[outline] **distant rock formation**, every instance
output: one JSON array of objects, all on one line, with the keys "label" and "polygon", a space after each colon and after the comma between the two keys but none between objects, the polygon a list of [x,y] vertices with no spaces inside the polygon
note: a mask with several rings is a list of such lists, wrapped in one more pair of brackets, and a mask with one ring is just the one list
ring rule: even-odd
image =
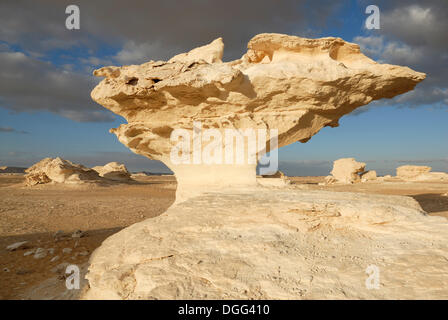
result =
[{"label": "distant rock formation", "polygon": [[448,181],[448,173],[440,172],[431,172],[432,168],[428,166],[405,165],[397,168],[396,173],[397,177],[403,180],[408,181],[438,181],[436,180]]},{"label": "distant rock formation", "polygon": [[[164,162],[175,174],[178,182],[177,197],[184,191],[207,190],[212,187],[256,185],[256,163],[232,164],[174,164],[170,156],[177,143],[169,139],[174,129],[184,129],[193,136],[194,121],[202,123],[202,128],[214,128],[224,136],[225,129],[278,129],[278,148],[299,141],[304,143],[325,126],[336,127],[339,119],[357,108],[382,98],[390,98],[413,89],[426,75],[405,67],[377,63],[361,53],[358,45],[336,38],[309,39],[279,34],[259,34],[249,41],[248,50],[241,59],[229,62],[221,62],[224,46],[221,37],[209,44],[176,56],[168,61],[150,61],[144,64],[119,67],[104,67],[95,71],[93,75],[105,77],[91,93],[93,100],[129,121],[110,131],[116,134],[119,140],[134,152]],[[271,148],[268,135],[257,150],[258,156]],[[224,142],[222,148],[233,147]]]},{"label": "distant rock formation", "polygon": [[419,175],[416,179],[416,181],[448,181],[448,173],[442,172],[430,172]]},{"label": "distant rock formation", "polygon": [[396,176],[404,180],[409,180],[414,179],[420,175],[426,173],[430,172],[432,168],[428,166],[403,165],[405,166],[401,166],[396,169]]},{"label": "distant rock formation", "polygon": [[133,173],[131,174],[131,178],[147,177],[149,175],[144,172],[135,172],[137,173]]},{"label": "distant rock formation", "polygon": [[265,178],[278,178],[285,179],[287,178],[285,174],[282,171],[278,170],[273,174],[269,175],[263,175],[260,177]]},{"label": "distant rock formation", "polygon": [[76,184],[80,184],[86,181],[99,180],[101,179],[96,171],[85,167],[79,164],[75,164],[67,160],[58,157],[56,158],[46,158],[35,164],[26,170],[25,185],[30,186],[49,183],[51,182],[55,183]]},{"label": "distant rock formation", "polygon": [[0,169],[0,173],[3,174],[21,174],[25,173],[26,168],[22,167],[15,167],[1,166]]},{"label": "distant rock formation", "polygon": [[361,182],[364,182],[377,180],[377,174],[375,170],[370,170],[361,174]]},{"label": "distant rock formation", "polygon": [[350,184],[354,183],[361,182],[360,174],[364,172],[366,164],[361,162],[357,162],[354,158],[341,158],[333,162],[333,168],[331,172],[331,176],[326,178],[326,183],[330,184],[333,183],[337,183]]},{"label": "distant rock formation", "polygon": [[131,174],[127,169],[125,165],[117,162],[110,162],[103,166],[96,166],[91,169],[95,170],[102,177],[110,180],[119,181],[128,181],[132,180],[131,178]]},{"label": "distant rock formation", "polygon": [[351,184],[360,182],[364,182],[373,181],[378,179],[376,171],[374,170],[365,171],[366,164],[361,162],[357,162],[354,158],[341,158],[333,162],[333,168],[330,175],[326,177],[323,183],[320,183],[320,185],[325,185],[338,183],[341,184]]}]

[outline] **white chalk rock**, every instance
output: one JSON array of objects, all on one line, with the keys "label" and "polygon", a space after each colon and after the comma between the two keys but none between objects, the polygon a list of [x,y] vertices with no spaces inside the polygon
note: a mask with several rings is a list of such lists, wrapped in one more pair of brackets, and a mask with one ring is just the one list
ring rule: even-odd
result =
[{"label": "white chalk rock", "polygon": [[[426,216],[416,201],[410,197],[334,192],[258,188],[244,191],[223,190],[191,198],[167,210],[164,214],[133,225],[108,238],[91,256],[88,278],[90,287],[83,299],[447,299],[448,249],[448,222],[446,218]],[[365,285],[367,277],[366,269],[371,264],[380,269],[380,290],[368,290]]]},{"label": "white chalk rock", "polygon": [[97,172],[91,169],[85,167],[79,164],[75,164],[67,160],[58,157],[56,158],[46,158],[35,164],[26,170],[25,183],[26,185],[31,186],[38,184],[53,183],[80,184],[89,181],[98,181],[100,178]]},{"label": "white chalk rock", "polygon": [[361,181],[360,173],[364,172],[366,164],[361,162],[357,162],[354,158],[344,158],[333,161],[333,168],[331,172],[332,177],[336,178],[336,182],[347,184],[355,183]]},{"label": "white chalk rock", "polygon": [[28,248],[29,244],[29,242],[27,241],[20,241],[22,242],[17,242],[7,246],[6,249],[6,250],[10,251],[14,251],[20,249]]},{"label": "white chalk rock", "polygon": [[94,170],[98,172],[101,177],[111,180],[118,181],[127,181],[132,180],[130,172],[129,172],[124,164],[121,164],[117,162],[110,162],[103,166],[98,166],[91,168]]},{"label": "white chalk rock", "polygon": [[370,181],[377,180],[377,174],[375,170],[370,170],[361,174],[361,181],[364,182]]},{"label": "white chalk rock", "polygon": [[[181,129],[193,137],[194,122],[200,123],[202,129],[216,129],[224,138],[226,129],[269,129],[278,130],[278,148],[298,141],[305,142],[325,126],[336,127],[339,119],[357,108],[382,98],[390,98],[413,89],[426,75],[404,67],[377,63],[361,53],[358,45],[336,38],[309,39],[279,34],[259,34],[249,41],[248,50],[241,59],[229,62],[221,62],[224,46],[220,38],[209,44],[176,56],[168,61],[150,61],[143,64],[118,67],[105,67],[95,71],[94,75],[106,78],[95,87],[91,94],[93,100],[126,119],[128,123],[111,130],[125,146],[134,152],[163,162],[175,173],[178,184],[176,199],[198,192],[203,192],[214,186],[256,186],[256,163],[249,162],[228,164],[222,159],[221,164],[199,162],[192,165],[195,148],[190,148],[190,164],[178,163],[172,159],[171,153],[178,143],[170,138],[174,130]],[[271,148],[269,134],[264,137],[256,151],[258,157]],[[232,143],[223,141],[222,150],[237,150]],[[205,141],[199,148],[199,157],[207,147]]]}]

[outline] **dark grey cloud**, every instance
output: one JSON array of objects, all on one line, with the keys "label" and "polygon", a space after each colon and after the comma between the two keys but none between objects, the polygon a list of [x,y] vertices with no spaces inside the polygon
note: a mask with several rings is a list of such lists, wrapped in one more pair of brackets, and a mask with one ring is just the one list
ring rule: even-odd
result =
[{"label": "dark grey cloud", "polygon": [[0,106],[17,112],[30,111],[49,111],[77,121],[110,121],[114,119],[113,115],[92,101],[90,97],[90,92],[97,80],[91,76],[57,67],[50,63],[29,56],[21,52],[7,51],[1,51],[0,56],[1,71],[0,76]]},{"label": "dark grey cloud", "polygon": [[[125,43],[146,47],[140,49],[152,55],[146,59],[165,59],[175,54],[208,42],[218,37],[224,37],[227,57],[234,58],[241,56],[249,39],[256,34],[263,32],[277,32],[303,34],[309,32],[310,28],[319,28],[335,21],[330,17],[339,6],[335,1],[283,0],[277,1],[267,0],[249,1],[229,0],[225,1],[181,0],[166,0],[162,1],[148,0],[115,1],[107,0],[90,1],[86,0],[48,0],[37,4],[31,0],[3,0],[0,4],[0,39],[10,42],[20,42],[22,46],[32,51],[42,51],[58,48],[65,48],[81,44],[86,45],[94,51],[104,42],[121,46]],[[70,31],[65,28],[65,7],[71,3],[79,6],[81,14],[81,30]]]},{"label": "dark grey cloud", "polygon": [[[357,37],[353,40],[360,44],[365,52],[382,62],[408,66],[418,71],[425,72],[427,77],[415,90],[395,98],[387,103],[414,107],[429,104],[444,108],[448,106],[448,43],[447,39],[448,27],[448,0],[429,0],[425,1],[411,0],[403,0],[401,1],[376,1],[381,13],[381,30],[372,30],[368,36]],[[360,2],[366,4],[366,0]]]},{"label": "dark grey cloud", "polygon": [[[333,1],[325,0],[316,5],[315,1],[293,0],[273,1],[269,0],[251,1],[230,0],[226,1],[179,0],[151,1],[136,0],[130,1],[88,0],[48,0],[37,3],[32,0],[1,0],[0,5],[0,64],[3,70],[0,74],[0,106],[17,111],[49,111],[77,121],[111,121],[113,115],[91,101],[89,94],[96,81],[91,74],[94,68],[102,65],[141,63],[149,60],[167,59],[176,54],[209,42],[218,37],[223,37],[226,46],[224,59],[237,59],[245,52],[247,42],[252,36],[262,32],[278,32],[302,35],[310,35],[312,31],[334,21],[329,18],[339,5]],[[81,30],[67,30],[65,26],[65,7],[71,4],[79,5],[81,15]],[[56,65],[50,63],[56,52],[66,50],[75,52],[83,47],[85,52],[62,57],[65,63]],[[104,48],[110,46],[117,52],[104,52]]]},{"label": "dark grey cloud", "polygon": [[18,130],[14,128],[10,127],[0,127],[0,133],[14,133],[25,134],[29,134],[29,132],[22,130]]},{"label": "dark grey cloud", "polygon": [[[314,37],[325,27],[341,26],[344,13],[339,11],[347,2],[324,0],[267,0],[251,1],[229,0],[225,1],[181,0],[132,0],[128,1],[112,0],[49,0],[38,2],[31,0],[1,0],[0,5],[0,65],[6,70],[0,73],[0,106],[17,111],[49,111],[77,121],[109,121],[113,119],[113,115],[91,101],[89,94],[96,81],[91,74],[92,69],[105,65],[141,63],[150,60],[167,59],[176,54],[209,42],[218,37],[223,37],[225,44],[224,60],[237,59],[245,52],[247,41],[256,34],[264,32],[275,32]],[[372,32],[363,38],[357,38],[364,48],[382,61],[409,66],[416,70],[426,72],[429,77],[414,91],[396,98],[388,103],[408,105],[435,104],[446,106],[448,99],[446,80],[448,75],[448,60],[446,34],[448,27],[447,1],[430,0],[422,2],[417,0],[391,1],[375,1],[381,10],[381,30]],[[67,30],[65,26],[65,7],[70,4],[78,4],[81,14],[81,30]],[[70,54],[57,65],[47,62],[57,51],[66,50],[76,52],[80,47],[85,50],[79,54]],[[362,5],[371,4],[367,1],[359,0]],[[104,51],[109,46],[116,49]]]}]

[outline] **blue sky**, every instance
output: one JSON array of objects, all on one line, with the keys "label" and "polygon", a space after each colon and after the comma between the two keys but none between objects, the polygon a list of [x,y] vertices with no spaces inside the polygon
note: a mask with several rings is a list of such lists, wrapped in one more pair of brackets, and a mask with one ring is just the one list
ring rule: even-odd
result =
[{"label": "blue sky", "polygon": [[[64,30],[65,10],[43,10],[35,13],[38,18],[41,14],[43,26],[36,27],[34,38],[30,36],[34,29],[28,23],[26,12],[32,11],[30,2],[8,2],[0,11],[6,16],[0,18],[0,64],[3,70],[0,81],[0,165],[17,166],[29,166],[42,158],[58,156],[90,166],[103,164],[112,161],[124,162],[131,170],[166,171],[163,165],[132,153],[108,131],[126,121],[90,101],[89,93],[98,81],[90,73],[101,65],[139,63],[153,59],[167,59],[172,55],[209,42],[223,28],[229,35],[229,47],[224,36],[227,51],[223,59],[236,59],[244,53],[245,44],[258,30],[287,33],[311,37],[335,36],[360,44],[366,54],[378,61],[406,65],[428,74],[427,84],[418,86],[415,94],[376,103],[372,106],[364,107],[361,112],[343,117],[338,128],[325,128],[305,144],[299,142],[279,149],[280,167],[289,175],[328,175],[333,160],[344,157],[352,157],[367,163],[367,169],[377,170],[381,174],[392,174],[397,166],[408,163],[432,166],[434,171],[448,171],[448,113],[447,64],[446,49],[436,42],[420,43],[421,35],[407,34],[409,29],[433,31],[433,24],[442,22],[436,16],[447,7],[437,8],[437,2],[429,1],[426,7],[418,2],[407,1],[395,6],[390,2],[380,5],[382,26],[381,30],[366,30],[363,26],[366,18],[364,1],[345,1],[338,5],[329,5],[327,1],[312,1],[279,9],[265,25],[248,13],[235,18],[235,24],[242,27],[250,23],[247,34],[240,35],[242,29],[229,31],[223,21],[212,21],[190,27],[196,32],[193,39],[168,29],[165,39],[162,30],[147,29],[134,37],[126,31],[109,30],[112,22],[98,17],[83,3],[79,4],[81,11],[81,31]],[[410,25],[402,31],[393,24],[401,19]],[[8,19],[8,15],[23,23],[21,30]],[[154,9],[147,13],[147,19],[158,18]],[[270,12],[260,12],[256,14],[265,21]],[[60,19],[61,27],[55,31],[53,24],[58,25]],[[209,27],[211,32],[202,31]]]}]

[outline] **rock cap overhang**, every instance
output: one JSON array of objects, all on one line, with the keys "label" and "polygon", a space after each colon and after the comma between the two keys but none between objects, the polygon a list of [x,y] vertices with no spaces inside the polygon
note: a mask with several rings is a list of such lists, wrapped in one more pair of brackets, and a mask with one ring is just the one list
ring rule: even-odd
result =
[{"label": "rock cap overhang", "polygon": [[[255,165],[214,166],[192,165],[186,168],[170,162],[170,153],[175,144],[170,138],[173,130],[178,129],[193,130],[193,121],[201,122],[203,128],[213,128],[222,131],[229,128],[242,129],[278,129],[278,148],[299,141],[304,143],[325,126],[336,127],[341,117],[374,100],[393,97],[411,90],[427,76],[406,67],[378,63],[362,54],[358,45],[336,38],[309,39],[281,34],[265,33],[256,36],[249,41],[248,50],[240,59],[222,63],[224,44],[220,37],[209,44],[175,56],[167,61],[151,61],[138,65],[104,67],[94,71],[94,75],[105,77],[94,89],[91,94],[93,100],[126,119],[128,123],[111,130],[121,142],[134,152],[163,162],[175,173],[180,185],[184,183],[200,185],[255,184]],[[267,140],[265,151],[269,151]]]}]

